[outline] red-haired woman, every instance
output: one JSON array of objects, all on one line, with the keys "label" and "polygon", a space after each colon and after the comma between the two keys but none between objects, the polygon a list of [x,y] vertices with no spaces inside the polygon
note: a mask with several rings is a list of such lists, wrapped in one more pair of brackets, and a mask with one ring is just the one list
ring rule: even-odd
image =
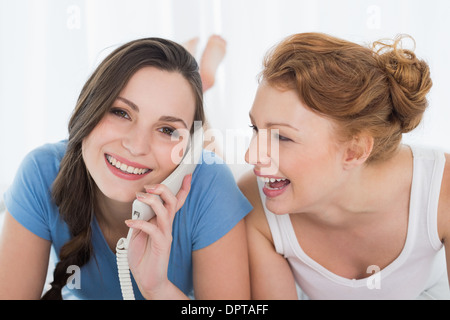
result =
[{"label": "red-haired woman", "polygon": [[[297,299],[296,283],[306,297],[313,299],[368,299],[449,298],[445,254],[450,255],[450,199],[450,177],[449,156],[441,152],[401,144],[402,135],[418,127],[427,106],[426,96],[432,85],[429,67],[412,52],[401,48],[402,36],[391,42],[377,42],[370,48],[322,34],[309,33],[290,36],[274,48],[266,57],[260,83],[250,115],[254,135],[245,159],[254,166],[254,171],[240,179],[240,186],[255,208],[246,218],[249,243],[253,299]],[[278,149],[263,147],[269,137],[278,144]]]}]

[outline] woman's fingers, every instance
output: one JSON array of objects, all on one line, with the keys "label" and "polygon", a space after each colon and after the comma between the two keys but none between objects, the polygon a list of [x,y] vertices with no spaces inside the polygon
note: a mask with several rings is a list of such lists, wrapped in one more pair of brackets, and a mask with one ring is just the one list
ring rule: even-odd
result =
[{"label": "woman's fingers", "polygon": [[170,209],[166,208],[171,206],[166,203],[163,203],[159,195],[155,194],[143,193],[137,193],[137,199],[142,202],[151,207],[155,213],[156,217],[156,225],[166,232],[171,232],[172,220],[170,213]]},{"label": "woman's fingers", "polygon": [[159,230],[159,228],[154,224],[153,223],[141,220],[133,220],[129,219],[131,220],[126,220],[125,222],[129,228],[131,228],[135,230],[133,238],[138,236],[139,232],[136,231],[141,231],[148,235],[152,237],[158,236]]},{"label": "woman's fingers", "polygon": [[[153,223],[141,220],[126,220],[125,223],[134,230],[130,245],[129,258],[136,254],[140,257],[131,261],[136,261],[141,262],[146,259],[152,260],[151,256],[160,257],[168,254],[170,250],[172,239],[172,233],[164,234],[158,226]],[[149,253],[145,253],[147,250]]]},{"label": "woman's fingers", "polygon": [[168,211],[174,214],[182,207],[189,193],[191,185],[192,178],[192,174],[187,174],[183,179],[182,185],[176,196],[174,195],[166,185],[162,184],[149,186],[144,186],[147,193],[160,196],[160,197]]},{"label": "woman's fingers", "polygon": [[146,193],[137,193],[136,195],[138,200],[146,204],[152,208],[156,215],[156,224],[166,233],[171,233],[173,220],[176,212],[181,208],[185,201],[190,190],[192,175],[190,174],[184,177],[182,185],[176,196],[172,193],[168,187],[162,184],[157,185],[145,186]]}]

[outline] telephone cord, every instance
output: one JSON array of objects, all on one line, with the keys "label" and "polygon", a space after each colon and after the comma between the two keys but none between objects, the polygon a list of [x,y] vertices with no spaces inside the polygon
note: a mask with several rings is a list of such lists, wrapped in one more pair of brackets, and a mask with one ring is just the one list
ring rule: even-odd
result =
[{"label": "telephone cord", "polygon": [[121,238],[118,242],[116,246],[116,256],[118,271],[119,280],[123,298],[125,300],[135,300],[134,292],[133,290],[128,260],[128,238]]}]

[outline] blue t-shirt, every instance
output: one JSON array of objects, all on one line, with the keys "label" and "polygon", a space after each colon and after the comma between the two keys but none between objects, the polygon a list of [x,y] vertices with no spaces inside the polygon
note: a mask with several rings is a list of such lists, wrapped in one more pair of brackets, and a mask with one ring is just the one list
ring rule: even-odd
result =
[{"label": "blue t-shirt", "polygon": [[[168,269],[168,279],[187,295],[193,295],[192,252],[204,248],[218,240],[228,232],[251,210],[251,206],[237,187],[231,172],[225,164],[215,163],[218,158],[211,152],[203,151],[203,158],[193,174],[190,192],[182,208],[176,213],[173,224],[173,238]],[[23,161],[12,185],[4,196],[6,207],[13,217],[26,228],[38,236],[52,242],[54,251],[58,254],[61,248],[70,238],[68,226],[60,216],[58,208],[52,200],[51,195],[52,185],[59,171],[60,162],[66,151],[67,141],[45,145],[31,152]],[[110,249],[95,218],[92,223],[92,237],[93,253],[89,262],[80,268],[80,286],[70,289],[70,293],[81,299],[122,299],[118,277],[115,252]],[[133,278],[132,279],[136,299],[143,299]],[[74,269],[67,272],[73,274]]]}]

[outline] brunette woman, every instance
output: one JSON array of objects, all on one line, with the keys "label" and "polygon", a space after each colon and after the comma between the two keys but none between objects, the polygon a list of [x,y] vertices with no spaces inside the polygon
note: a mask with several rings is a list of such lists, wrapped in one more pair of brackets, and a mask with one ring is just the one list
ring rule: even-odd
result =
[{"label": "brunette woman", "polygon": [[[245,232],[243,219],[251,207],[236,185],[230,171],[225,165],[214,163],[214,154],[203,151],[203,162],[198,164],[193,174],[185,177],[180,191],[175,195],[161,183],[179,164],[171,157],[174,149],[180,150],[186,147],[188,139],[173,139],[174,135],[194,130],[194,121],[204,122],[202,84],[196,61],[183,47],[171,41],[157,38],[148,38],[130,42],[117,49],[102,62],[83,87],[69,125],[69,137],[67,141],[46,145],[30,153],[23,162],[13,184],[4,197],[7,211],[0,241],[0,298],[39,299],[44,288],[50,252],[52,247],[58,258],[51,289],[44,295],[44,299],[62,299],[61,290],[83,299],[122,299],[115,257],[116,242],[127,235],[129,225],[139,234],[130,243],[129,263],[135,281],[134,290],[137,298],[156,299],[180,299],[194,296],[198,299],[244,299],[249,297],[249,281]],[[157,216],[150,221],[130,222],[132,202],[136,197],[153,208]],[[163,203],[156,199],[155,195],[161,196]]]}]

